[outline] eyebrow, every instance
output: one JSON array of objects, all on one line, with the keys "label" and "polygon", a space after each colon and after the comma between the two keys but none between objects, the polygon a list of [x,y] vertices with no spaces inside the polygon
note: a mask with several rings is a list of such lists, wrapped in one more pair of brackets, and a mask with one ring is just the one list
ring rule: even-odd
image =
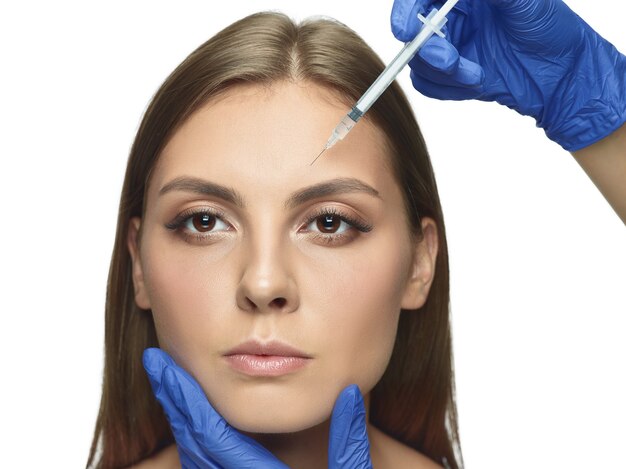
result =
[{"label": "eyebrow", "polygon": [[[284,204],[285,209],[292,209],[311,200],[325,196],[358,192],[382,199],[378,191],[361,180],[354,178],[337,178],[322,182],[299,190],[291,194]],[[159,191],[159,196],[174,191],[182,191],[217,197],[241,208],[245,208],[245,200],[243,196],[233,189],[205,180],[193,177],[181,176],[164,185]]]}]

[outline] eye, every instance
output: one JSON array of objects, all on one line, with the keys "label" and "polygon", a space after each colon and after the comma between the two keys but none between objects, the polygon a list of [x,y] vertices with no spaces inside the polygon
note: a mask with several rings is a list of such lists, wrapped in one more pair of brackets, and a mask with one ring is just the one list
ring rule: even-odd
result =
[{"label": "eye", "polygon": [[187,217],[181,225],[191,232],[205,233],[210,232],[217,227],[216,231],[221,231],[229,227],[218,217],[210,213],[204,212],[200,212]]},{"label": "eye", "polygon": [[373,226],[354,216],[347,214],[335,207],[325,207],[308,217],[306,221],[303,225],[303,231],[309,235],[312,241],[329,245],[339,246],[354,240],[358,238],[361,233],[365,233],[372,230]]},{"label": "eye", "polygon": [[335,214],[325,214],[316,217],[306,228],[312,231],[319,230],[319,232],[327,234],[340,234],[349,230],[352,226],[340,216]]},{"label": "eye", "polygon": [[170,222],[164,225],[167,229],[172,231],[185,240],[194,244],[218,240],[215,236],[223,234],[231,230],[231,225],[224,221],[225,217],[223,213],[205,208],[199,208],[187,210],[179,214]]}]

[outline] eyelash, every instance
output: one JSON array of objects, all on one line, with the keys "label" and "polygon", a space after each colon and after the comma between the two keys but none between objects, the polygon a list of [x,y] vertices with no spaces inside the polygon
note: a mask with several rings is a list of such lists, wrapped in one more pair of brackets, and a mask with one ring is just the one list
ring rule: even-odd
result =
[{"label": "eyelash", "polygon": [[[171,221],[164,225],[168,230],[178,232],[186,242],[204,242],[209,238],[217,236],[219,233],[189,233],[184,229],[184,225],[194,216],[203,215],[217,218],[224,221],[225,217],[225,213],[219,210],[203,208],[201,209],[190,209],[183,212],[178,215]],[[347,223],[352,228],[364,233],[371,231],[374,227],[333,207],[325,207],[320,209],[308,217],[301,225],[306,227],[319,218],[325,216],[330,216],[337,217],[343,222]],[[351,234],[314,233],[312,236],[316,240],[321,241],[327,244],[337,244],[355,236]]]},{"label": "eyelash", "polygon": [[[347,214],[343,213],[335,207],[325,207],[320,209],[306,219],[303,226],[307,226],[319,218],[325,216],[333,216],[338,217],[341,221],[346,223],[358,231],[365,233],[372,230],[373,226]],[[328,244],[338,244],[345,240],[354,236],[354,234],[345,234],[315,233],[311,236],[316,240],[322,241]]]}]

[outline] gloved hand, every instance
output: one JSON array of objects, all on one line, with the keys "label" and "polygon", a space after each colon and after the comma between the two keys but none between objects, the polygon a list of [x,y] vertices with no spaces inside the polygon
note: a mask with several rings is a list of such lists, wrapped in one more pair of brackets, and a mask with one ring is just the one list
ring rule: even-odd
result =
[{"label": "gloved hand", "polygon": [[[460,0],[450,13],[444,32],[448,40],[433,36],[410,63],[412,81],[415,88],[427,96],[447,100],[477,99],[487,101],[496,101],[536,120],[550,138],[569,151],[581,149],[609,135],[626,121],[626,57],[594,31],[561,0]],[[425,15],[434,7],[440,8],[443,2],[431,0],[395,0],[391,16],[392,31],[397,38],[406,42],[414,37],[422,24],[417,18],[418,13]]]},{"label": "gloved hand", "polygon": [[[155,395],[165,411],[174,435],[183,469],[253,468],[258,469],[288,469],[288,467],[257,442],[233,428],[214,410],[198,383],[165,352],[155,347],[144,350],[143,362]],[[362,396],[356,385],[350,385],[341,392],[335,404],[331,419],[328,457],[330,469],[372,468],[369,452],[369,443],[366,430],[366,415]]]}]

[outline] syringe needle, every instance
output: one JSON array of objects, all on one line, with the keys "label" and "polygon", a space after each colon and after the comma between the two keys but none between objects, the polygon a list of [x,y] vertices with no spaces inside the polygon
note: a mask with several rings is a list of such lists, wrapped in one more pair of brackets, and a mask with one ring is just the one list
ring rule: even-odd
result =
[{"label": "syringe needle", "polygon": [[409,62],[433,34],[445,37],[442,30],[447,21],[446,16],[459,0],[447,0],[439,10],[433,8],[426,18],[419,14],[418,18],[423,22],[423,26],[414,39],[407,43],[397,55],[387,66],[337,126],[323,149],[313,161],[311,165],[328,149],[332,147],[337,141],[343,140],[348,133],[373,104],[391,84],[399,73]]},{"label": "syringe needle", "polygon": [[[353,110],[345,116],[335,128],[332,133],[322,150],[313,161],[310,166],[327,150],[334,146],[338,141],[343,140],[350,130],[353,128],[360,116],[353,114],[355,112]],[[355,115],[354,119],[352,116]]]},{"label": "syringe needle", "polygon": [[325,146],[322,150],[317,156],[310,164],[311,167],[319,157],[326,151],[327,147]]}]

